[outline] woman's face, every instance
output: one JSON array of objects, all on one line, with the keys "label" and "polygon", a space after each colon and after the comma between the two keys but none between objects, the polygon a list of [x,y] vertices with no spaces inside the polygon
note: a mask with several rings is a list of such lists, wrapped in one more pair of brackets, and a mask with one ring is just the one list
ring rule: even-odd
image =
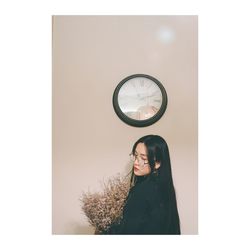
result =
[{"label": "woman's face", "polygon": [[143,144],[145,143],[138,143],[136,147],[134,157],[135,157],[133,167],[134,174],[137,176],[143,176],[151,173],[151,169],[148,163],[147,153],[146,146]]}]

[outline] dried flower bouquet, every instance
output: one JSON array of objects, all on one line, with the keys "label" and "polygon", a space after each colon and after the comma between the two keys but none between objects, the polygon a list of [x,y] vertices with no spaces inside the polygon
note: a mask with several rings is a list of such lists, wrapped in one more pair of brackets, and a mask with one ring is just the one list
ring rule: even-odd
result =
[{"label": "dried flower bouquet", "polygon": [[129,190],[130,186],[129,178],[120,175],[110,178],[105,182],[103,184],[103,191],[101,192],[92,193],[88,192],[84,192],[81,199],[82,205],[82,209],[88,219],[88,222],[95,228],[97,232],[101,233],[109,229],[110,225],[114,223],[119,223],[122,217],[122,213]]}]

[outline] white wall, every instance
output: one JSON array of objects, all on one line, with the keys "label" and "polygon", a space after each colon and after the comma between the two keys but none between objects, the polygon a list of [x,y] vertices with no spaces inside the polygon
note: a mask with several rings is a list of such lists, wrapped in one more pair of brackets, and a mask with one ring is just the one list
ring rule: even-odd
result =
[{"label": "white wall", "polygon": [[[128,155],[134,142],[140,137],[147,134],[158,134],[165,138],[169,146],[172,167],[183,234],[198,234],[198,77],[198,16],[54,16],[52,20],[53,26],[53,178],[53,234],[90,234],[94,231],[88,224],[81,211],[79,199],[83,190],[99,190],[101,180],[127,170]],[[122,122],[116,115],[113,109],[112,100],[113,91],[118,83],[127,76],[136,73],[145,73],[153,76],[163,83],[168,94],[168,105],[166,113],[158,122],[148,127],[142,128],[131,127]]]}]

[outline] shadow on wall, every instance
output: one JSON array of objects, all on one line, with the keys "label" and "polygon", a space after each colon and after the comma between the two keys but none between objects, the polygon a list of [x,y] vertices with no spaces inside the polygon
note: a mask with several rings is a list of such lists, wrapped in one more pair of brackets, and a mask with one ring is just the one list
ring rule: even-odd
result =
[{"label": "shadow on wall", "polygon": [[91,226],[83,226],[79,224],[77,224],[77,226],[76,224],[72,233],[73,234],[80,235],[78,234],[94,235],[95,229]]},{"label": "shadow on wall", "polygon": [[94,235],[95,231],[95,228],[89,225],[85,225],[78,223],[72,223],[66,228],[68,228],[68,232],[64,234],[77,235]]}]

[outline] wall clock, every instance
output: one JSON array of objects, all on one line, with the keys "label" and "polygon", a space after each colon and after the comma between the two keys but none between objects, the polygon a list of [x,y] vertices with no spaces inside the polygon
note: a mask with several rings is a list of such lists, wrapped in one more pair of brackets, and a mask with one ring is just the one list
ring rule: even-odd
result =
[{"label": "wall clock", "polygon": [[121,120],[128,124],[132,126],[139,127],[143,127],[151,125],[160,119],[164,113],[166,109],[168,100],[166,91],[163,85],[155,78],[149,75],[141,74],[135,74],[127,77],[120,82],[115,89],[113,95],[113,106],[116,113]]}]

